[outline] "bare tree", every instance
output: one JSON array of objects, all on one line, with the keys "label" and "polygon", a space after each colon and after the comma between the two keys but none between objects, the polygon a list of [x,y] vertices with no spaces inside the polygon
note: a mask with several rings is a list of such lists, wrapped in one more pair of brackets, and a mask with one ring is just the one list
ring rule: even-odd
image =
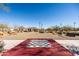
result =
[{"label": "bare tree", "polygon": [[0,24],[0,31],[4,32],[5,31],[9,28],[7,24]]}]

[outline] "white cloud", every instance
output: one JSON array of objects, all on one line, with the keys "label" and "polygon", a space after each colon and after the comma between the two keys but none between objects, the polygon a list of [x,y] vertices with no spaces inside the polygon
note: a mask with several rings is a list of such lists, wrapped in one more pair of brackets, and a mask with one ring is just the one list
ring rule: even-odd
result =
[{"label": "white cloud", "polygon": [[10,8],[4,4],[2,3],[0,3],[0,9],[1,9],[7,12],[10,12]]}]

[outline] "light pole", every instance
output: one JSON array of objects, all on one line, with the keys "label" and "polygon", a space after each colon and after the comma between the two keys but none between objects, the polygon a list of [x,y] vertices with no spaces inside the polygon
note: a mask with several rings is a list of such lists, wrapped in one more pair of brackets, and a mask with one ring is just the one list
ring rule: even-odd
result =
[{"label": "light pole", "polygon": [[41,29],[40,23],[41,24],[39,21],[39,29]]},{"label": "light pole", "polygon": [[63,33],[62,24],[61,22],[60,27],[60,32]]},{"label": "light pole", "polygon": [[39,28],[42,29],[43,24],[40,22],[39,23]]},{"label": "light pole", "polygon": [[76,22],[74,22],[74,37],[76,33],[75,28]]},{"label": "light pole", "polygon": [[74,22],[74,30],[75,32],[75,28],[76,22]]}]

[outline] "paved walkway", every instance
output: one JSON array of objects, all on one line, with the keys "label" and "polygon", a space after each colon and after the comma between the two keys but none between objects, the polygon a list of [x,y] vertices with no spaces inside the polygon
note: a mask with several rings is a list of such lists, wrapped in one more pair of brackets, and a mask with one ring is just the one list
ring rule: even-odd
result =
[{"label": "paved walkway", "polygon": [[[37,33],[33,32],[28,32],[24,33],[20,33],[16,35],[6,36],[3,38],[0,39],[4,40],[5,45],[4,48],[6,49],[10,49],[14,47],[28,38],[51,38],[56,41],[60,44],[65,47],[64,44],[66,45],[70,45],[71,46],[72,45],[78,47],[79,47],[79,39],[78,41],[79,37],[78,36],[76,37],[67,37],[65,36],[61,37],[63,36],[54,35],[50,33],[45,33],[41,34],[43,33],[39,33],[35,32]],[[74,38],[75,38],[75,39],[74,40]],[[73,39],[73,40],[72,41],[72,39]]]},{"label": "paved walkway", "polygon": [[[2,54],[3,56],[74,56],[74,53],[71,52],[65,48],[63,47],[55,41],[52,39],[41,38],[39,39],[39,38],[36,38],[36,39],[28,39],[17,45],[17,46],[7,51],[7,52]],[[40,46],[38,48],[37,45],[36,45],[36,47],[28,47],[29,43],[31,43],[32,42],[34,45],[37,44],[38,41],[41,41],[39,43],[44,45],[42,45],[43,47]],[[46,45],[46,43],[50,43],[50,47],[47,47],[47,46],[43,46]],[[36,40],[38,40],[36,41]],[[33,42],[32,41],[33,41]],[[39,45],[39,44],[38,44]]]}]

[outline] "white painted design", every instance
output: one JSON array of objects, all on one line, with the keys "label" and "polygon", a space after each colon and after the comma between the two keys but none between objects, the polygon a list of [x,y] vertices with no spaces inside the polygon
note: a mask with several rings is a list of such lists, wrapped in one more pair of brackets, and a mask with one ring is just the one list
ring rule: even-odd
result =
[{"label": "white painted design", "polygon": [[34,47],[51,47],[51,44],[46,40],[31,40],[28,45],[27,47],[31,47],[29,48]]}]

